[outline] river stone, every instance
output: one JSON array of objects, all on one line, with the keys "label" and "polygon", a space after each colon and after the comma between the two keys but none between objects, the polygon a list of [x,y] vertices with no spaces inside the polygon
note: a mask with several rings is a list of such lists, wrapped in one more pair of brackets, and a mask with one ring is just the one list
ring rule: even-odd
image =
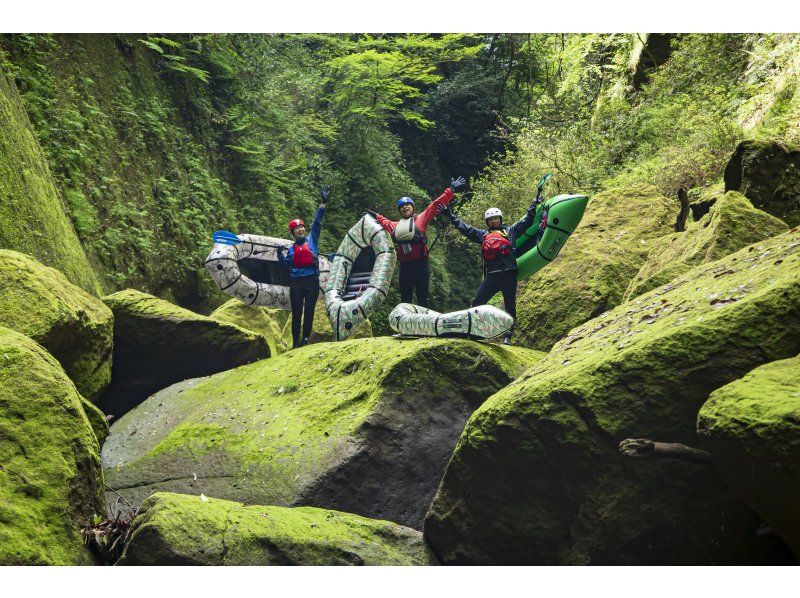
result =
[{"label": "river stone", "polygon": [[128,289],[103,298],[114,313],[114,362],[111,384],[98,403],[105,412],[119,417],[153,393],[181,380],[215,373],[268,357],[270,353],[266,339],[261,335],[195,313],[139,291]]},{"label": "river stone", "polygon": [[696,222],[690,222],[686,231],[673,233],[658,240],[636,276],[629,284],[624,297],[626,301],[666,283],[695,266],[722,258],[746,246],[787,231],[789,227],[779,219],[753,207],[749,200],[738,192],[730,191],[715,198],[709,212]]},{"label": "river stone", "polygon": [[698,422],[698,433],[706,439],[715,464],[724,480],[787,542],[796,555],[800,557],[800,447],[800,355],[789,359],[777,361],[758,367],[743,377],[713,392],[699,413]]},{"label": "river stone", "polygon": [[137,505],[153,491],[160,490],[211,496],[255,504],[320,506],[420,527],[444,468],[468,416],[481,402],[543,356],[528,349],[455,339],[400,340],[389,336],[310,345],[275,357],[200,380],[187,381],[153,396],[114,424],[102,451],[106,481]]},{"label": "river stone", "polygon": [[291,342],[287,345],[282,333],[283,327],[288,319],[288,312],[278,309],[247,305],[237,299],[231,299],[211,313],[209,317],[223,323],[233,324],[265,337],[269,346],[270,352],[273,356],[287,351],[291,346]]},{"label": "river stone", "polygon": [[59,271],[43,265],[31,257],[14,251],[0,249],[0,325],[14,329],[40,343],[59,361],[82,395],[91,401],[95,400],[110,383],[111,374],[113,327],[113,313],[103,302],[71,283]]},{"label": "river stone", "polygon": [[457,445],[425,523],[426,539],[444,563],[623,564],[755,563],[781,560],[780,549],[762,544],[755,531],[761,521],[738,500],[711,467],[684,461],[635,459],[620,455],[617,444],[630,437],[703,446],[695,431],[697,413],[712,391],[738,378],[758,364],[800,353],[800,234],[789,232],[746,248],[723,259],[696,268],[667,284],[576,328],[522,376],[489,399],[471,416]]},{"label": "river stone", "polygon": [[436,560],[424,542],[421,532],[393,523],[341,512],[310,507],[247,506],[237,502],[196,496],[159,492],[147,498],[133,523],[132,533],[119,564],[124,565],[373,565],[436,565]]},{"label": "river stone", "polygon": [[94,562],[90,552],[83,544],[79,528],[92,520],[94,513],[103,513],[102,478],[98,443],[82,407],[82,398],[58,362],[38,344],[18,332],[0,326],[0,565],[86,565]]},{"label": "river stone", "polygon": [[750,199],[756,207],[778,217],[790,226],[797,226],[800,222],[800,150],[795,147],[790,147],[776,141],[754,140],[741,141],[725,168],[724,174],[725,190],[739,191]]},{"label": "river stone", "polygon": [[515,340],[536,349],[547,350],[574,327],[621,303],[628,284],[635,276],[660,238],[673,231],[679,202],[665,198],[652,186],[639,184],[604,192],[590,198],[584,218],[553,262],[519,285]]}]

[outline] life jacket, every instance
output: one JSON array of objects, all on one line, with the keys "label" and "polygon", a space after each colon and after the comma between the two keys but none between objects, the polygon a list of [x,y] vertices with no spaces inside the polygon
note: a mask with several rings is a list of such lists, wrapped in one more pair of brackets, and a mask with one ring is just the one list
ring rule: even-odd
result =
[{"label": "life jacket", "polygon": [[309,248],[308,241],[305,241],[301,244],[294,244],[293,261],[293,267],[300,268],[312,266],[316,266],[318,258]]},{"label": "life jacket", "polygon": [[490,230],[483,238],[481,249],[484,261],[491,261],[501,257],[511,255],[512,251],[512,246],[506,231],[500,230]]},{"label": "life jacket", "polygon": [[392,234],[394,240],[398,246],[397,250],[399,256],[411,254],[414,250],[411,244],[417,244],[421,246],[417,253],[422,257],[427,256],[427,235],[420,232],[416,225],[416,214],[410,218],[404,219],[400,219],[397,223]]}]

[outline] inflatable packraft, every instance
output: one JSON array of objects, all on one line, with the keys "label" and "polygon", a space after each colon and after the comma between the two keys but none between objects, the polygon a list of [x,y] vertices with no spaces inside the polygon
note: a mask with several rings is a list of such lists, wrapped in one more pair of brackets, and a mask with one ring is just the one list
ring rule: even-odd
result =
[{"label": "inflatable packraft", "polygon": [[407,303],[401,303],[392,310],[389,316],[389,324],[392,329],[402,335],[413,336],[464,337],[476,339],[486,339],[508,334],[513,327],[514,319],[505,311],[490,305],[484,305],[444,314],[422,307]]},{"label": "inflatable packraft", "polygon": [[347,233],[332,260],[330,274],[325,292],[326,312],[333,328],[334,339],[338,341],[348,338],[386,298],[396,262],[396,257],[390,236],[377,221],[365,214]]},{"label": "inflatable packraft", "polygon": [[530,276],[555,259],[563,245],[578,225],[584,214],[588,201],[588,195],[559,195],[548,200],[538,206],[535,215],[533,224],[517,238],[515,246],[517,253],[518,279],[522,280]]},{"label": "inflatable packraft", "polygon": [[[242,234],[237,236],[241,243],[235,244],[216,243],[205,262],[206,269],[220,289],[247,304],[290,310],[289,287],[289,271],[280,260],[278,250],[291,248],[292,240],[246,234]],[[331,265],[328,259],[320,254],[319,259],[320,281],[319,280],[321,294],[327,286]]]}]

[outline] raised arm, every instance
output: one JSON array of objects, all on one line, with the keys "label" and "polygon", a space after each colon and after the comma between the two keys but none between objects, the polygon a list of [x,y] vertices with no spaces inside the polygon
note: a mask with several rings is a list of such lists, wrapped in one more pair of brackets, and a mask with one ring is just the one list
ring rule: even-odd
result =
[{"label": "raised arm", "polygon": [[473,242],[478,243],[482,243],[487,231],[473,227],[467,224],[457,215],[451,212],[450,213],[450,222],[459,232]]},{"label": "raised arm", "polygon": [[522,218],[509,228],[509,235],[515,239],[517,238],[533,224],[537,208],[539,204],[535,199],[528,208]]},{"label": "raised arm", "polygon": [[455,179],[451,179],[451,183],[449,187],[422,212],[417,218],[417,226],[423,231],[425,231],[430,222],[438,215],[440,206],[448,206],[452,200],[456,190],[464,186],[466,182],[462,176]]}]

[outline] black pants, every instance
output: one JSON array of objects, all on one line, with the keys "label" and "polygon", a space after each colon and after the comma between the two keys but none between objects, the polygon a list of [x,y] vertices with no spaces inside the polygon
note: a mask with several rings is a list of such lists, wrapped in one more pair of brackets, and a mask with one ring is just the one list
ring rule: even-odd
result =
[{"label": "black pants", "polygon": [[502,292],[505,310],[510,315],[516,320],[516,307],[517,273],[516,269],[506,271],[487,274],[479,287],[473,300],[471,306],[474,307],[487,304],[492,297],[498,292]]},{"label": "black pants", "polygon": [[417,305],[424,307],[428,307],[429,300],[428,296],[429,292],[429,260],[425,258],[420,260],[409,262],[400,262],[399,271],[399,285],[401,298],[401,302],[408,303],[413,303],[412,298],[412,292],[416,290]]},{"label": "black pants", "polygon": [[303,339],[307,339],[310,335],[312,330],[315,307],[319,293],[319,275],[290,278],[290,299],[292,314],[292,328],[293,348],[299,346],[300,340],[301,318],[302,316]]}]

